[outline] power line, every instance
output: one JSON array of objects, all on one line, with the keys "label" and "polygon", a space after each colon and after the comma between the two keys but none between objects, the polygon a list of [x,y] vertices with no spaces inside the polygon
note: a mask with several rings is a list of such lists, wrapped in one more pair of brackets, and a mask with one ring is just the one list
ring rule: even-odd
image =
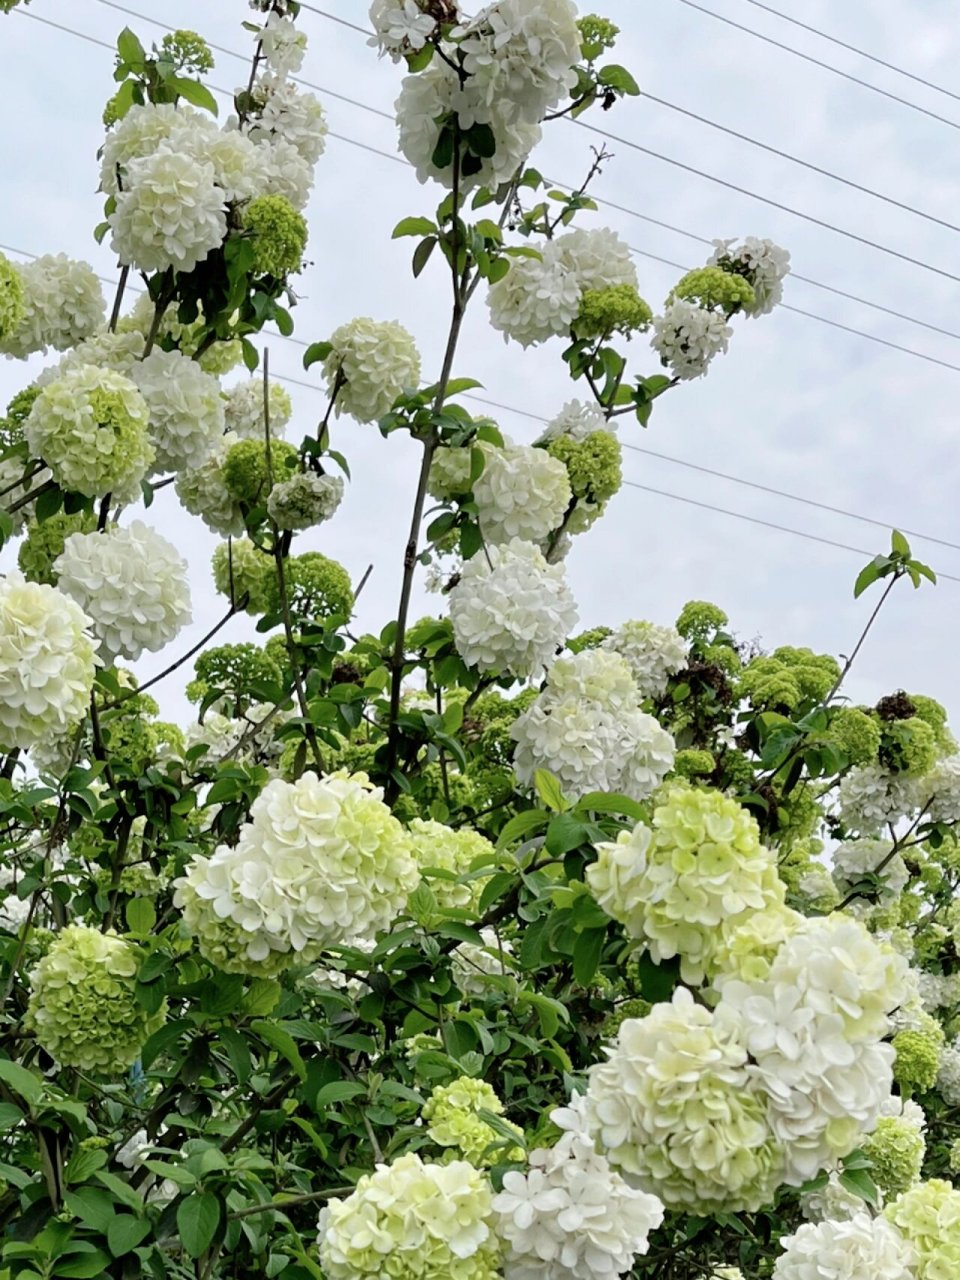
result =
[{"label": "power line", "polygon": [[366,36],[374,35],[371,29],[360,26],[312,5],[301,1],[300,7],[313,13]]},{"label": "power line", "polygon": [[838,46],[939,93],[943,94],[959,102],[960,95],[946,88],[827,33],[778,10],[760,0],[746,0],[750,4]]},{"label": "power line", "polygon": [[[871,559],[875,553],[800,530],[724,508],[641,484],[633,481],[625,480],[624,485],[641,491],[663,497],[705,510],[724,515],[831,547],[846,550]],[[938,579],[959,583],[960,577],[944,573],[937,573]]]},{"label": "power line", "polygon": [[712,18],[807,62],[817,66],[886,98],[955,129],[960,129],[960,123],[940,115],[911,101],[875,85],[772,38],[762,34],[751,28],[726,17],[691,0],[679,0],[679,2]]}]

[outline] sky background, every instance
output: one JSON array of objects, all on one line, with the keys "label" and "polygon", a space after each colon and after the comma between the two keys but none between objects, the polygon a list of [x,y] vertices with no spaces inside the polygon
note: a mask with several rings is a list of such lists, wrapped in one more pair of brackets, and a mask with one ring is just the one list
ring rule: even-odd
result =
[{"label": "sky background", "polygon": [[[948,369],[783,309],[761,320],[738,320],[730,349],[703,380],[680,387],[659,402],[647,431],[625,417],[620,438],[634,445],[958,544],[960,342],[788,278],[787,303],[959,367]],[[584,627],[638,618],[671,624],[688,598],[720,603],[741,639],[849,653],[872,607],[872,596],[853,601],[853,582],[865,559],[890,545],[885,531],[626,449],[627,480],[846,544],[867,554],[825,546],[626,486],[591,533],[577,539],[566,563]],[[958,232],[885,204],[641,97],[585,122],[927,263],[937,272],[912,265],[634,150],[621,141],[591,192],[644,218],[604,207],[577,225],[615,227],[636,250],[642,293],[657,308],[679,273],[639,251],[691,267],[703,262],[708,247],[642,219],[663,221],[700,237],[770,236],[790,250],[795,272],[957,333]],[[955,155],[960,102],[893,74],[741,0],[705,0],[706,7],[956,122],[940,122],[776,49],[677,0],[607,0],[601,11],[622,27],[616,59],[630,68],[644,91],[952,223],[960,222]],[[244,0],[132,0],[136,18],[103,0],[36,0],[0,21],[7,123],[0,131],[0,246],[28,253],[67,252],[115,280],[116,262],[91,236],[103,210],[96,190],[102,107],[112,91],[111,50],[47,25],[55,22],[110,45],[127,23],[149,44],[168,26],[194,28],[224,50],[252,53]],[[408,266],[412,241],[391,242],[391,229],[406,214],[433,213],[442,191],[420,186],[407,166],[354,145],[396,152],[392,122],[337,99],[337,93],[390,113],[402,73],[347,27],[304,9],[299,24],[311,39],[301,78],[320,88],[332,133],[308,210],[311,261],[295,316],[298,340],[319,341],[355,315],[399,320],[417,336],[428,381],[438,373],[448,315],[447,279],[439,259],[414,283]],[[348,456],[354,476],[337,518],[297,542],[343,561],[356,581],[373,564],[355,626],[376,631],[394,614],[418,460],[415,447],[343,418],[334,427],[333,444]],[[865,702],[900,687],[938,697],[960,722],[960,671],[955,656],[960,583],[943,580],[936,588],[901,586],[882,615],[848,683],[848,694]],[[960,26],[951,0],[778,1],[776,8],[949,89],[955,82]],[[482,396],[547,419],[582,390],[567,377],[560,341],[526,352],[490,330],[481,291],[467,323],[455,374],[480,379]],[[195,622],[159,655],[146,655],[136,667],[145,679],[185,651],[224,613],[208,565],[217,540],[164,489],[146,517],[190,560]],[[550,179],[578,185],[603,139],[563,121],[552,124],[534,162]],[[295,404],[292,440],[312,429],[325,406],[316,371],[303,373],[300,346],[265,334],[273,372],[311,385],[288,385]],[[44,362],[0,361],[0,405],[23,387]],[[935,568],[960,578],[960,551],[916,537],[914,551]],[[190,664],[156,690],[166,714],[184,719]],[[247,78],[240,59],[219,52],[211,83],[231,91]],[[490,411],[516,441],[530,442],[540,425],[516,411]],[[324,0],[326,12],[360,24],[367,15],[364,0]],[[631,370],[651,375],[659,364],[642,339],[631,345]],[[240,617],[220,633],[222,642],[252,637],[252,622]],[[420,593],[414,608],[435,613],[438,600]],[[0,571],[12,567],[16,551],[6,549]]]}]

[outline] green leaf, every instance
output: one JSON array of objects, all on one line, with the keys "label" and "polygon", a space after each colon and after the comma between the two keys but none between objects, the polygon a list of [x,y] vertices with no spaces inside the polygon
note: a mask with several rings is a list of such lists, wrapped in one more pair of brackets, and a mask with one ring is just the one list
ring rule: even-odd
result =
[{"label": "green leaf", "polygon": [[251,1030],[286,1060],[291,1066],[301,1081],[306,1080],[306,1067],[294,1040],[290,1034],[277,1024],[260,1019],[251,1022]]},{"label": "green leaf", "polygon": [[627,69],[618,65],[609,65],[601,70],[599,77],[599,84],[630,96],[637,96],[640,92],[637,82]]},{"label": "green leaf", "polygon": [[647,952],[639,957],[637,973],[641,997],[652,1003],[660,1003],[670,1001],[679,980],[679,960],[675,959],[656,964]]},{"label": "green leaf", "polygon": [[589,987],[598,969],[606,934],[606,927],[586,930],[579,935],[574,947],[573,958],[573,971],[576,982],[583,987]]},{"label": "green leaf", "polygon": [[272,979],[257,978],[252,981],[249,989],[242,999],[241,1008],[244,1014],[253,1017],[263,1017],[271,1013],[279,1001],[282,991],[279,983]]},{"label": "green leaf", "polygon": [[839,1174],[839,1182],[847,1190],[856,1195],[874,1207],[879,1207],[879,1191],[873,1180],[865,1169],[855,1168],[845,1170]]},{"label": "green leaf", "polygon": [[257,349],[254,345],[248,338],[244,337],[241,341],[244,364],[250,373],[255,372],[259,364],[259,353]]},{"label": "green leaf", "polygon": [[577,814],[590,812],[625,817],[635,821],[646,821],[649,815],[643,805],[629,797],[620,793],[610,792],[590,792],[582,797],[576,807]]},{"label": "green leaf", "polygon": [[91,1280],[104,1274],[111,1261],[107,1252],[93,1248],[91,1252],[85,1252],[78,1257],[68,1254],[60,1258],[54,1265],[53,1275],[71,1280]]},{"label": "green leaf", "polygon": [[367,1087],[355,1081],[333,1081],[320,1088],[315,1099],[314,1106],[317,1111],[322,1107],[349,1100],[367,1094]]},{"label": "green leaf", "polygon": [[38,523],[42,523],[59,512],[63,504],[64,494],[57,486],[52,489],[46,491],[39,495],[35,502],[35,515]]},{"label": "green leaf", "polygon": [[893,553],[904,558],[909,558],[911,553],[910,546],[907,540],[902,533],[897,530],[893,530],[891,537],[891,547]]},{"label": "green leaf", "polygon": [[115,1217],[110,1223],[107,1229],[107,1239],[109,1247],[115,1258],[128,1253],[144,1240],[151,1231],[151,1224],[148,1219],[138,1218],[128,1214],[123,1214]]},{"label": "green leaf", "polygon": [[131,933],[143,936],[149,935],[156,923],[157,914],[152,902],[146,898],[133,898],[127,904],[125,910],[125,916],[128,928]]},{"label": "green leaf", "polygon": [[547,808],[559,813],[565,811],[569,806],[564,796],[557,778],[548,771],[543,769],[536,769],[534,776],[534,782],[535,788],[542,801]]},{"label": "green leaf", "polygon": [[316,362],[325,360],[331,353],[333,349],[332,344],[328,341],[316,342],[309,345],[303,356],[303,365],[304,369],[308,369]]},{"label": "green leaf", "polygon": [[11,1103],[0,1103],[0,1131],[4,1131],[13,1127],[24,1119],[24,1113],[15,1105]]},{"label": "green leaf", "polygon": [[36,1104],[41,1100],[43,1089],[43,1084],[42,1080],[26,1069],[18,1064],[5,1059],[0,1059],[0,1080],[7,1084],[31,1106]]},{"label": "green leaf", "polygon": [[199,1258],[204,1254],[211,1244],[220,1221],[221,1213],[220,1203],[216,1196],[209,1192],[193,1192],[179,1206],[176,1217],[178,1230],[183,1246],[191,1258]]},{"label": "green leaf", "polygon": [[215,97],[208,88],[198,81],[184,77],[172,76],[167,79],[167,85],[193,106],[209,111],[214,116],[218,116],[218,107]]},{"label": "green leaf", "polygon": [[125,27],[118,37],[117,42],[117,49],[121,60],[133,69],[141,67],[147,58],[140,40],[129,27]]},{"label": "green leaf", "polygon": [[523,811],[515,815],[505,824],[499,835],[496,846],[499,851],[516,841],[528,837],[532,832],[543,829],[549,821],[548,815],[540,809],[533,809]]},{"label": "green leaf", "polygon": [[854,590],[854,599],[858,598],[863,592],[883,575],[889,566],[889,559],[884,556],[877,556],[865,566],[858,576]]},{"label": "green leaf", "polygon": [[431,236],[421,241],[414,253],[412,266],[414,278],[418,278],[425,268],[438,242],[437,236]]},{"label": "green leaf", "polygon": [[65,1207],[85,1224],[98,1232],[105,1233],[116,1217],[116,1202],[106,1191],[87,1186],[74,1191],[67,1191],[64,1196]]},{"label": "green leaf", "polygon": [[563,813],[556,816],[550,820],[545,841],[545,850],[553,856],[560,856],[577,848],[585,841],[587,834],[585,826],[569,813]]},{"label": "green leaf", "polygon": [[408,236],[418,236],[429,235],[437,231],[436,223],[425,217],[406,217],[399,222],[392,232],[392,238],[396,239]]}]

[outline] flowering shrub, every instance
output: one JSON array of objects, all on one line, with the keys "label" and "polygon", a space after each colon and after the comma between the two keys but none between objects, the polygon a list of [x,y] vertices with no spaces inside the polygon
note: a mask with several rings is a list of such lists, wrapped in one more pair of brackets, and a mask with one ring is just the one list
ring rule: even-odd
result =
[{"label": "flowering shrub", "polygon": [[[373,0],[368,16],[384,76],[396,65],[398,150],[437,198],[392,230],[414,240],[413,276],[436,270],[452,302],[443,354],[420,351],[406,323],[337,314],[328,333],[304,334],[304,366],[327,390],[320,423],[302,435],[289,394],[258,369],[265,333],[291,334],[309,232],[304,213],[328,133],[322,104],[293,75],[310,73],[297,0],[251,0],[251,66],[222,125],[206,82],[214,52],[196,32],[170,31],[148,50],[131,29],[121,33],[99,164],[105,238],[122,263],[110,311],[91,266],[54,254],[17,266],[0,256],[0,350],[15,360],[53,351],[46,368],[29,367],[0,424],[0,1263],[1,1280],[281,1277],[285,1280],[616,1280],[953,1280],[960,1270],[960,907],[960,756],[942,705],[895,687],[872,708],[845,700],[849,663],[798,645],[747,646],[718,605],[691,600],[676,618],[581,624],[565,562],[618,497],[630,432],[648,425],[659,398],[706,374],[745,321],[769,315],[783,296],[790,255],[762,237],[723,240],[656,303],[621,237],[594,223],[595,160],[575,194],[546,189],[530,153],[552,121],[640,93],[629,71],[612,60],[618,28],[564,0],[496,0],[471,16],[454,0]],[[315,548],[313,529],[339,513],[357,435],[406,435],[420,462],[395,614],[369,634],[355,616],[365,579]],[[492,326],[516,345],[551,343],[581,397],[542,406],[546,429],[521,443],[466,407],[469,327],[484,301]],[[165,534],[194,516],[220,537],[209,574],[225,612],[198,646],[177,637],[191,616],[187,565]],[[854,588],[932,577],[898,532]],[[171,723],[166,679],[192,659],[192,724]],[[419,570],[436,592],[436,617],[410,613]],[[161,652],[148,682],[124,664]]]}]

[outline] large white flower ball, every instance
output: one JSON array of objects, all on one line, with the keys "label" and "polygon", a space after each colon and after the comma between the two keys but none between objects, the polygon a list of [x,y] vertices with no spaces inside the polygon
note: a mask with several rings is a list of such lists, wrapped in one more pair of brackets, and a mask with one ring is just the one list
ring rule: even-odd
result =
[{"label": "large white flower ball", "polygon": [[893,1225],[881,1217],[874,1218],[864,1210],[847,1220],[804,1224],[795,1233],[780,1240],[784,1251],[775,1263],[772,1280],[913,1280],[916,1255],[913,1248]]},{"label": "large white flower ball", "polygon": [[104,324],[105,304],[100,283],[90,264],[60,255],[45,255],[17,267],[23,293],[23,312],[18,324],[0,345],[0,351],[8,355],[22,358],[50,347],[63,351],[89,338]]},{"label": "large white flower ball", "polygon": [[387,413],[403,389],[417,389],[420,378],[420,356],[412,335],[396,322],[380,322],[360,317],[338,328],[331,337],[332,350],[324,362],[323,369],[330,393],[339,385],[336,403],[337,414],[345,412],[364,423],[375,421]]},{"label": "large white flower ball", "polygon": [[158,472],[177,471],[184,467],[198,465],[214,451],[224,431],[225,413],[218,380],[201,369],[199,365],[179,352],[156,349],[132,369],[131,374],[147,404],[150,422],[150,435],[156,455],[153,471]]},{"label": "large white flower ball", "polygon": [[473,489],[481,530],[488,545],[506,542],[514,537],[533,542],[542,542],[562,524],[572,497],[566,466],[542,449],[521,445],[509,445],[501,449],[484,449],[484,468]]},{"label": "large white flower ball", "polygon": [[163,149],[128,164],[126,186],[116,198],[116,209],[108,218],[112,231],[111,246],[123,263],[147,272],[173,269],[180,272],[189,272],[223,242],[227,229],[224,191],[216,185],[216,175],[212,165],[171,149]]}]

